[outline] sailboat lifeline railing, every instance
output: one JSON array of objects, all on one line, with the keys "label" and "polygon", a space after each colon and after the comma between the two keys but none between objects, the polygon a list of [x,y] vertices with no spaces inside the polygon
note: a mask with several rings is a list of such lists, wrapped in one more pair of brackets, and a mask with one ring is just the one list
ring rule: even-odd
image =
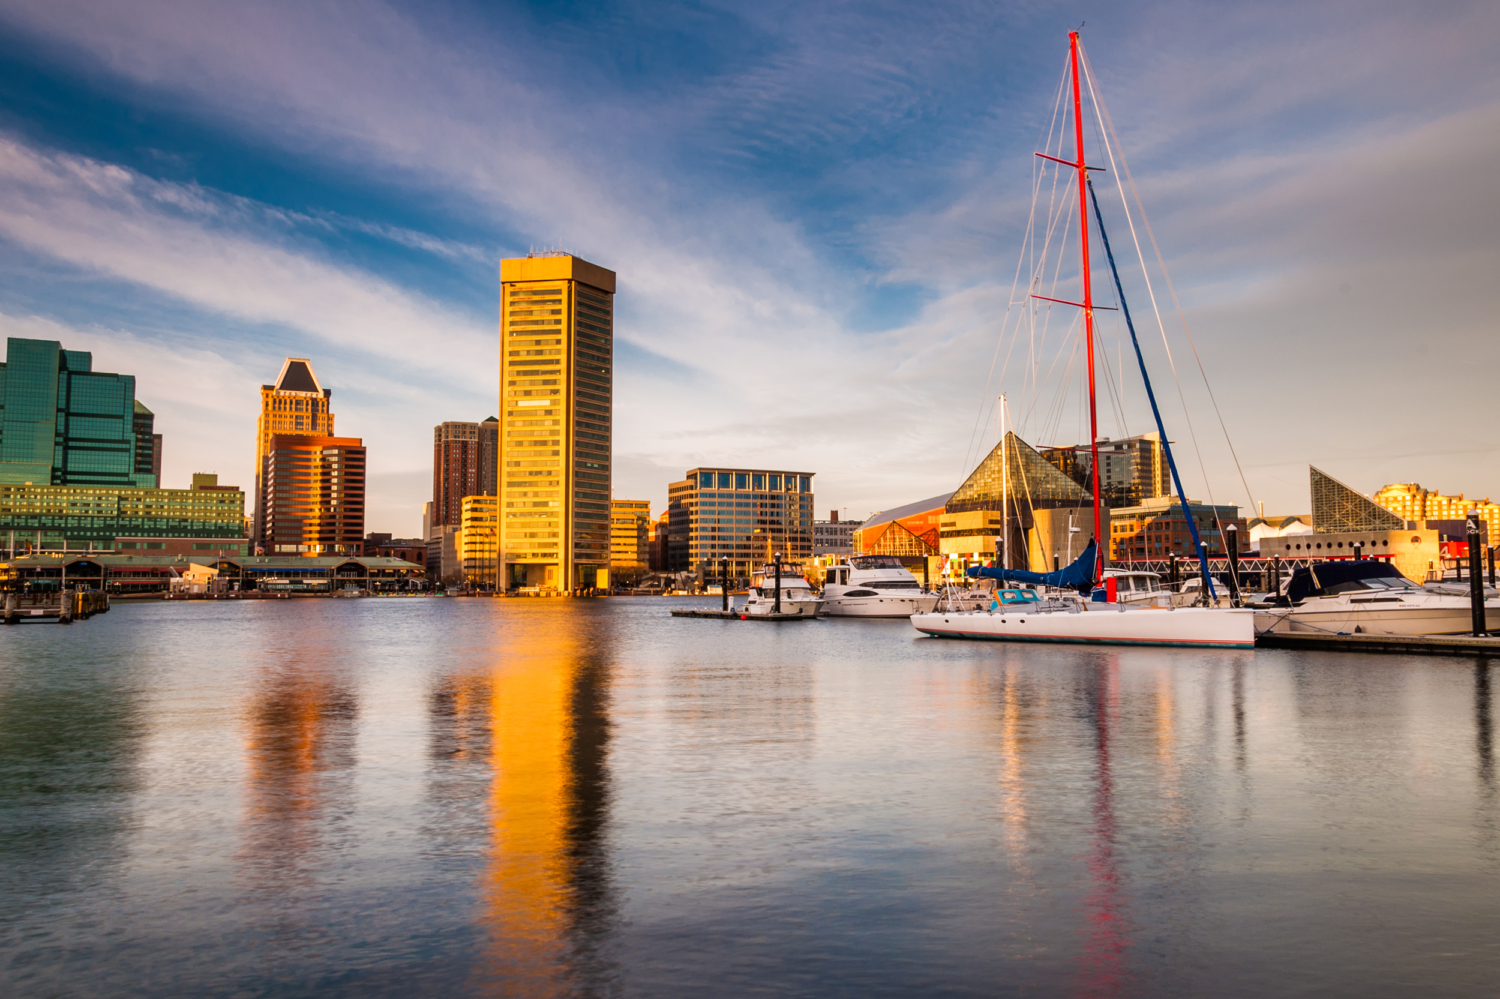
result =
[{"label": "sailboat lifeline railing", "polygon": [[1191,534],[1203,576],[1211,598],[1217,599],[1205,551],[1198,532],[1196,522],[1191,513],[1165,429],[1126,301],[1117,268],[1108,239],[1097,198],[1090,179],[1087,185],[1101,237],[1119,298],[1121,310],[1129,332],[1173,481],[1177,489],[1185,519]]}]

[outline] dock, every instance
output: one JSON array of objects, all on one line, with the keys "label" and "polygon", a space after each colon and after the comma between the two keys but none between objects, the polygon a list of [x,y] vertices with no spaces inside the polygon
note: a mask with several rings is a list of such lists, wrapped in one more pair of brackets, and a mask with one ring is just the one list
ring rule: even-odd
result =
[{"label": "dock", "polygon": [[737,611],[682,609],[670,610],[672,617],[721,619],[727,620],[780,621],[797,621],[816,620],[814,616],[795,614],[767,614],[751,615]]},{"label": "dock", "polygon": [[110,601],[108,595],[96,590],[76,590],[69,588],[56,593],[7,593],[3,595],[3,609],[0,613],[0,619],[7,625],[53,619],[64,624],[70,624],[77,620],[85,620],[97,613],[103,613],[109,610]]},{"label": "dock", "polygon": [[1398,635],[1297,633],[1293,634],[1264,634],[1256,637],[1256,646],[1260,648],[1281,648],[1305,650],[1458,656],[1500,656],[1500,637],[1477,637],[1470,635],[1406,636]]}]

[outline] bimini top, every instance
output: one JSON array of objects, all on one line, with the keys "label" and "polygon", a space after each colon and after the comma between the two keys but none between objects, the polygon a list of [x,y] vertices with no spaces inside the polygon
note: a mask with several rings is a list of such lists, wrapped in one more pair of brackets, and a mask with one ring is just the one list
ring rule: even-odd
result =
[{"label": "bimini top", "polygon": [[1295,570],[1288,585],[1286,599],[1294,604],[1315,596],[1325,596],[1354,590],[1387,588],[1392,585],[1409,585],[1405,576],[1390,563],[1373,560],[1350,560],[1326,562]]}]

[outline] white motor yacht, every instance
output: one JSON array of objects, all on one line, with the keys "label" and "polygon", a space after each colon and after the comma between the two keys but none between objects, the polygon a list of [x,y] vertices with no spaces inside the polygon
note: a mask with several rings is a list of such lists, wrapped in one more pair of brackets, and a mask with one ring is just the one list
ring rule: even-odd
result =
[{"label": "white motor yacht", "polygon": [[[1391,564],[1374,560],[1348,560],[1330,561],[1295,570],[1274,599],[1256,604],[1256,633],[1285,634],[1291,633],[1326,634],[1416,635],[1468,634],[1472,629],[1472,613],[1469,597],[1427,590],[1408,579]],[[1486,630],[1500,630],[1500,600],[1486,600]]]},{"label": "white motor yacht", "polygon": [[753,575],[746,602],[738,608],[743,613],[751,615],[767,615],[775,613],[808,617],[817,616],[819,601],[802,573],[801,564],[779,563],[779,611],[777,607],[777,563],[767,563]]},{"label": "white motor yacht", "polygon": [[931,611],[938,605],[939,594],[922,589],[921,585],[896,557],[887,555],[852,556],[847,564],[829,567],[819,605],[819,614],[832,617],[907,618],[913,614]]}]

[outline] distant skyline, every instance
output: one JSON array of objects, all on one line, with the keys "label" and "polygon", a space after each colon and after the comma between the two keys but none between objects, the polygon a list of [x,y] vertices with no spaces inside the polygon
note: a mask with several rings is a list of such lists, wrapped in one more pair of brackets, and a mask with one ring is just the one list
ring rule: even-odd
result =
[{"label": "distant skyline", "polygon": [[[432,481],[431,427],[446,421],[480,421],[497,412],[499,259],[557,246],[618,272],[614,496],[664,506],[667,484],[698,464],[816,471],[818,517],[837,506],[853,518],[956,488],[999,431],[976,423],[1025,224],[1034,148],[1050,111],[1071,26],[1081,30],[1251,490],[1271,514],[1306,513],[1309,462],[1364,492],[1410,479],[1448,493],[1500,497],[1500,445],[1491,411],[1500,347],[1489,300],[1500,258],[1500,201],[1473,172],[1500,154],[1500,8],[1493,4],[757,4],[291,4],[0,2],[0,332],[93,351],[97,369],[133,374],[164,438],[163,486],[184,486],[196,470],[252,490],[259,392],[289,356],[310,358],[337,403],[339,433],[363,438],[370,452],[368,530],[415,537]],[[1251,509],[1184,344],[1174,343],[1214,499]],[[1076,405],[1053,417],[1014,380],[1017,432],[1037,446],[1085,441]],[[1107,406],[1100,433],[1114,437],[1151,429],[1125,359],[1122,426]],[[1194,499],[1210,499],[1172,388],[1166,414]],[[1104,324],[1103,350],[1119,366],[1118,327]]]}]

